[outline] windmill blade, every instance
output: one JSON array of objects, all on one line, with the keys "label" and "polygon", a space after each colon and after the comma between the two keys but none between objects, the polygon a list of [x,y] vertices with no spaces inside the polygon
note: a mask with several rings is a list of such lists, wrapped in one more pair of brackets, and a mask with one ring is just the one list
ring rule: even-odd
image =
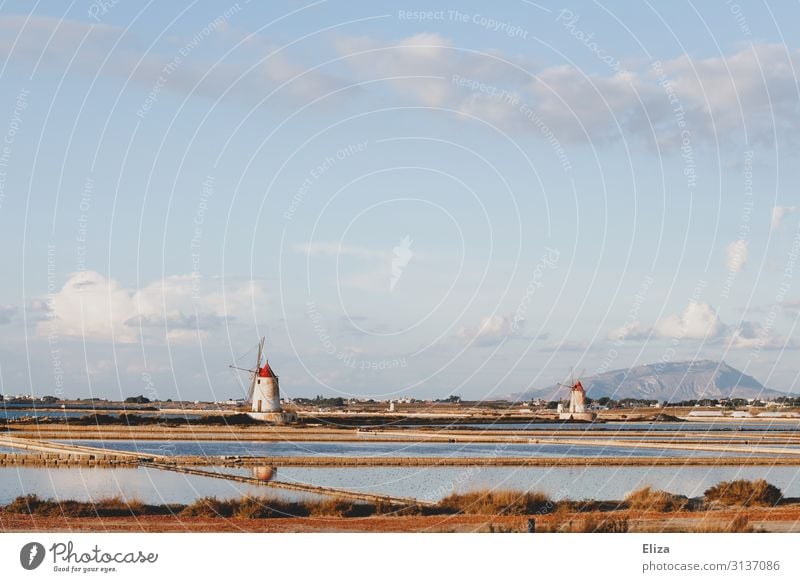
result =
[{"label": "windmill blade", "polygon": [[574,384],[574,376],[573,372],[575,371],[571,367],[568,374],[564,377],[562,381],[557,381],[556,384],[563,387],[567,388],[571,388]]},{"label": "windmill blade", "polygon": [[258,372],[255,371],[252,376],[246,400],[247,403],[252,403],[253,396],[254,394],[255,384]]},{"label": "windmill blade", "polygon": [[265,337],[262,337],[259,343],[258,348],[256,367],[257,371],[261,366],[261,362],[265,340]]},{"label": "windmill blade", "polygon": [[250,387],[248,393],[247,402],[252,403],[255,387],[256,381],[261,368],[261,363],[265,339],[266,338],[262,337],[259,343],[258,348],[256,366],[255,370],[252,375],[251,380]]}]

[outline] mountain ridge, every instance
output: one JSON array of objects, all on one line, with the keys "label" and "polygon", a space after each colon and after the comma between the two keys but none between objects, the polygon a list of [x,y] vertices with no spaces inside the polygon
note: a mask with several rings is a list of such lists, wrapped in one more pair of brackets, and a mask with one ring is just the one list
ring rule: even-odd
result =
[{"label": "mountain ridge", "polygon": [[[596,399],[607,397],[617,400],[631,398],[675,402],[688,400],[734,398],[770,398],[784,396],[788,394],[764,386],[754,378],[725,363],[708,360],[648,364],[615,370],[580,379],[589,398]],[[507,400],[522,401],[540,398],[556,401],[567,397],[567,389],[557,384],[545,388],[533,389],[508,395]]]}]

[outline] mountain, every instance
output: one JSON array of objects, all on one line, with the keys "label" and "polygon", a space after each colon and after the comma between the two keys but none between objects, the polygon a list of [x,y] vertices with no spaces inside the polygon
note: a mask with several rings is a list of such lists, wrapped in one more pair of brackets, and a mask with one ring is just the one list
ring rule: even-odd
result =
[{"label": "mountain", "polygon": [[[786,395],[781,392],[764,387],[760,382],[723,362],[701,360],[697,361],[650,364],[612,371],[580,379],[589,398],[598,399],[606,396],[615,399],[634,398],[673,402],[705,398],[715,399],[728,398],[770,398]],[[548,400],[566,399],[568,389],[561,386],[555,385],[541,389],[535,389],[509,395],[507,399],[519,401],[541,398]]]}]

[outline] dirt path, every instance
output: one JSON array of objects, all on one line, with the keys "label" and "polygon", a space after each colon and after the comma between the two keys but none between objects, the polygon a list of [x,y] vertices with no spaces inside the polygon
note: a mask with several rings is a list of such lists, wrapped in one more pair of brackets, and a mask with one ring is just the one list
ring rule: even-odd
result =
[{"label": "dirt path", "polygon": [[[287,533],[336,532],[527,532],[527,516],[461,515],[441,516],[379,516],[364,518],[282,518],[260,519],[222,518],[187,518],[175,516],[159,516],[103,518],[43,517],[0,512],[0,532],[32,532],[36,531],[59,532],[278,532]],[[800,506],[795,505],[785,508],[728,509],[703,512],[684,512],[666,513],[623,510],[607,512],[591,512],[566,515],[551,514],[534,516],[538,530],[543,531],[556,524],[570,520],[577,522],[584,520],[598,522],[610,519],[626,519],[631,532],[686,532],[705,527],[724,526],[739,516],[744,516],[757,531],[778,532],[800,532]]]}]

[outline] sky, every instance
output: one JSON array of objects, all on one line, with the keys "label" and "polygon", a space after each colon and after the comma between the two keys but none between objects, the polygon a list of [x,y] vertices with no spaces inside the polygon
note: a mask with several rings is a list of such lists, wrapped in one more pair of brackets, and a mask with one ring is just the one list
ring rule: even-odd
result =
[{"label": "sky", "polygon": [[724,361],[774,389],[799,392],[800,210],[797,141],[800,118],[800,9],[796,3],[734,2],[502,2],[212,2],[95,2],[1,2],[0,7],[0,386],[1,393],[113,398],[144,394],[154,399],[219,400],[244,396],[246,377],[228,365],[253,366],[258,338],[266,335],[268,355],[286,397],[340,396],[362,398],[492,398],[552,385],[578,369],[588,375],[643,364],[701,359]]}]

